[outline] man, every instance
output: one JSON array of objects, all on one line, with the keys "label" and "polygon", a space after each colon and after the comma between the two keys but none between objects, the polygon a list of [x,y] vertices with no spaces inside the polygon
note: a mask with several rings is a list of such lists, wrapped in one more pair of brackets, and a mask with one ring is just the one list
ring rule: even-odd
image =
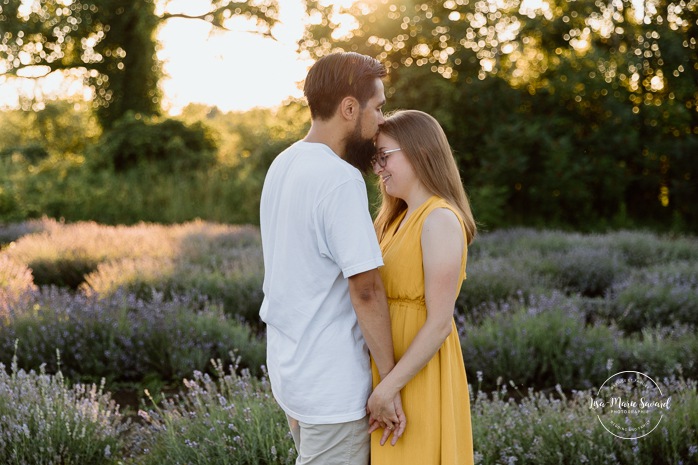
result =
[{"label": "man", "polygon": [[[312,66],[305,81],[304,92],[311,112],[312,126],[306,137],[281,153],[272,164],[265,179],[261,200],[260,219],[265,271],[263,290],[265,295],[259,315],[267,325],[267,364],[274,396],[287,415],[298,454],[297,464],[367,464],[369,455],[369,422],[365,406],[371,389],[370,351],[382,377],[392,369],[394,360],[388,308],[383,285],[377,270],[383,263],[368,207],[366,187],[360,172],[370,168],[375,149],[374,141],[383,120],[385,68],[375,59],[355,53],[338,53],[324,57]],[[393,442],[404,432],[405,420],[399,397],[371,412],[372,418],[394,429]]]}]

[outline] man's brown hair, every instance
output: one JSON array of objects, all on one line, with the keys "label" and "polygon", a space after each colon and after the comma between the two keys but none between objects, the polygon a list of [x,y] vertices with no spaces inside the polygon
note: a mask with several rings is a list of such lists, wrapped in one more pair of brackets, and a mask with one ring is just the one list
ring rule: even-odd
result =
[{"label": "man's brown hair", "polygon": [[346,97],[350,96],[356,98],[362,108],[374,94],[376,90],[374,80],[387,76],[387,71],[383,64],[371,57],[353,52],[341,52],[327,55],[316,62],[309,71],[304,84],[304,93],[307,99],[312,119],[327,120],[333,116],[340,102]]}]

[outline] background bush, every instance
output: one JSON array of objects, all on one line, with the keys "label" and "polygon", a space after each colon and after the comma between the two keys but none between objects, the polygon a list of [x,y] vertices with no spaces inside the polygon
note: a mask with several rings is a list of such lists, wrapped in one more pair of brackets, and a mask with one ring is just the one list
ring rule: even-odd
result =
[{"label": "background bush", "polygon": [[478,373],[483,390],[493,390],[502,376],[522,387],[548,391],[557,385],[568,391],[588,389],[597,386],[622,367],[648,373],[660,377],[683,375],[693,379],[698,378],[698,341],[691,327],[664,327],[660,329],[645,329],[642,333],[626,337],[615,327],[601,323],[587,324],[584,312],[580,306],[581,299],[569,299],[560,294],[531,297],[530,302],[498,307],[479,322],[470,323],[464,318],[460,326],[462,348],[467,372],[471,379],[473,373]]},{"label": "background bush", "polygon": [[[83,110],[79,117],[68,118],[78,110],[60,107],[65,111],[12,111],[0,112],[3,137],[0,141],[0,223],[43,217],[62,218],[68,221],[97,221],[104,224],[134,224],[144,221],[170,224],[187,222],[199,218],[210,221],[238,224],[257,223],[262,182],[269,164],[281,151],[304,136],[310,125],[308,108],[299,102],[289,101],[285,106],[274,110],[260,109],[244,113],[224,113],[199,105],[190,105],[179,118],[147,118],[130,114],[125,116],[109,131],[102,133],[89,112]],[[24,145],[41,147],[48,155],[39,158],[24,154]],[[49,123],[53,120],[60,120],[60,127]]]},{"label": "background bush", "polygon": [[636,271],[632,278],[616,283],[607,296],[606,317],[627,332],[637,332],[647,327],[669,325],[676,323],[698,326],[698,269],[695,262],[677,261],[671,263],[653,266]]},{"label": "background bush", "polygon": [[103,136],[94,148],[94,153],[89,159],[98,167],[120,172],[153,167],[158,171],[167,173],[210,168],[215,163],[217,147],[215,137],[207,127],[200,123],[189,125],[175,119],[151,117],[145,117],[138,114],[127,114],[115,123]]},{"label": "background bush", "polygon": [[[469,250],[468,277],[459,295],[456,314],[469,381],[474,384],[473,420],[477,463],[640,463],[653,454],[689,463],[698,455],[698,445],[694,444],[696,411],[694,379],[698,378],[698,344],[693,306],[698,276],[698,241],[691,237],[662,236],[645,232],[621,232],[591,235],[519,228],[482,234]],[[119,435],[131,453],[122,453],[124,465],[159,463],[255,463],[284,463],[294,457],[283,415],[274,402],[263,373],[264,345],[257,311],[261,302],[262,258],[258,229],[197,221],[171,226],[148,224],[112,227],[89,222],[71,223],[43,220],[0,227],[0,237],[7,238],[0,252],[0,303],[6,311],[0,322],[0,362],[11,359],[18,341],[16,370],[59,370],[56,348],[61,352],[61,375],[72,381],[104,381],[127,401],[122,388],[151,388],[154,404],[141,405],[141,419]],[[598,426],[583,399],[614,372],[635,369],[662,380],[684,410],[671,409],[671,424],[638,442],[616,441]],[[210,366],[210,359],[226,357],[233,350],[241,373],[222,374],[221,364]],[[183,387],[184,391],[163,401],[158,391],[172,393]],[[71,283],[65,282],[64,269],[76,276]],[[34,274],[50,284],[37,285]],[[138,407],[131,398],[127,410]]]},{"label": "background bush", "polygon": [[100,465],[116,464],[126,453],[126,434],[130,425],[124,419],[109,393],[103,390],[104,386],[77,384],[70,386],[60,372],[55,375],[48,375],[42,366],[38,373],[33,371],[26,372],[13,363],[8,374],[5,365],[0,364],[0,462],[4,464],[44,464],[48,465],[69,464]]},{"label": "background bush", "polygon": [[29,294],[36,290],[32,277],[31,271],[22,263],[16,261],[5,255],[0,255],[0,321],[9,317],[10,311],[19,306],[27,299]]},{"label": "background bush", "polygon": [[483,465],[515,464],[519,465],[588,464],[624,464],[670,465],[694,463],[698,455],[698,445],[695,434],[698,429],[698,400],[695,382],[671,378],[663,381],[659,387],[666,397],[671,396],[671,418],[661,422],[659,428],[645,437],[635,440],[620,440],[608,433],[597,419],[595,411],[589,408],[590,398],[595,395],[594,391],[577,391],[568,395],[559,390],[548,394],[533,391],[519,392],[509,392],[505,383],[489,396],[479,390],[472,403],[473,431],[475,450],[475,463]]},{"label": "background bush", "polygon": [[[503,372],[520,385],[548,389],[558,383],[565,389],[585,389],[598,384],[609,375],[607,366],[649,367],[656,375],[665,376],[680,372],[693,377],[696,349],[690,332],[695,326],[696,239],[663,237],[647,233],[618,232],[605,235],[568,234],[563,232],[516,229],[482,235],[470,249],[468,276],[457,302],[465,358],[469,373],[483,371],[485,387],[492,389]],[[92,223],[52,224],[43,231],[19,237],[3,254],[15,262],[28,262],[37,282],[79,289],[78,294],[107,301],[117,295],[130,295],[153,313],[162,305],[204,295],[209,309],[222,309],[225,316],[199,315],[203,322],[223,318],[241,321],[257,335],[264,330],[257,313],[262,300],[262,257],[258,231],[251,227],[232,227],[198,221],[170,227],[151,224],[113,227]],[[173,380],[187,369],[173,369],[165,364],[153,372]],[[643,251],[643,258],[632,260],[635,250]],[[197,366],[201,367],[210,357],[202,355]],[[74,276],[72,283],[65,283],[65,276]],[[197,312],[204,307],[191,302]],[[183,325],[197,327],[190,321]],[[640,245],[632,246],[635,237]]]},{"label": "background bush", "polygon": [[[108,296],[120,289],[134,293],[141,299],[149,299],[155,289],[167,298],[180,294],[199,293],[222,305],[226,314],[259,328],[258,310],[262,299],[261,289],[262,271],[261,245],[257,229],[249,226],[230,226],[196,221],[171,227],[142,223],[131,227],[98,225],[92,222],[83,222],[51,227],[42,232],[22,236],[3,254],[16,262],[25,263],[32,271],[34,282],[39,285],[52,285],[74,289],[80,288],[86,294]],[[19,227],[12,225],[7,230],[16,231]]]},{"label": "background bush", "polygon": [[212,465],[277,465],[295,463],[295,450],[285,416],[271,396],[267,378],[253,378],[246,371],[239,375],[233,366],[226,375],[220,360],[215,365],[215,379],[196,371],[191,380],[185,380],[185,390],[181,395],[160,403],[153,403],[147,411],[143,410],[138,413],[145,422],[145,438],[143,447],[147,448],[144,465],[159,465],[165,463]]},{"label": "background bush", "polygon": [[61,372],[72,380],[95,381],[105,377],[111,386],[120,383],[143,383],[155,380],[159,383],[175,383],[196,370],[206,370],[211,359],[223,357],[233,351],[241,357],[240,365],[259,375],[265,356],[264,343],[251,333],[248,328],[233,320],[226,318],[218,308],[209,304],[203,296],[178,296],[166,301],[156,294],[147,302],[132,295],[120,293],[104,298],[75,295],[59,289],[44,289],[23,307],[15,307],[0,333],[0,360],[7,360],[13,354],[15,341],[19,341],[18,363],[21,367],[37,369],[44,364],[52,373],[58,369],[57,350],[61,353]]},{"label": "background bush", "polygon": [[459,294],[456,304],[458,310],[472,318],[476,318],[478,314],[484,311],[484,307],[490,307],[494,304],[526,299],[530,296],[549,291],[555,288],[555,283],[551,278],[528,267],[526,262],[533,262],[540,259],[540,254],[534,252],[518,252],[507,257],[494,257],[485,255],[469,258],[467,266],[467,284]]},{"label": "background bush", "polygon": [[521,386],[547,390],[561,384],[565,389],[587,389],[599,385],[612,374],[607,369],[608,362],[615,360],[619,351],[617,332],[605,325],[586,327],[584,317],[575,301],[566,299],[561,294],[555,294],[550,297],[538,297],[529,305],[515,305],[507,311],[500,311],[476,325],[464,324],[461,330],[461,343],[467,371],[471,379],[473,373],[481,373],[483,389],[488,391],[496,388],[498,378],[503,376]]}]

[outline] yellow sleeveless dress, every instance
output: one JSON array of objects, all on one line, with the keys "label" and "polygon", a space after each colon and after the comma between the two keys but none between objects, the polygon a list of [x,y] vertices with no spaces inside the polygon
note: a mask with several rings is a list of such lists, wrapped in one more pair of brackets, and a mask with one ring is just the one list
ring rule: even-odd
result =
[{"label": "yellow sleeveless dress", "polygon": [[[393,448],[389,442],[381,446],[380,441],[383,431],[379,430],[373,433],[371,439],[371,465],[473,465],[473,451],[469,392],[458,333],[453,320],[452,331],[438,352],[428,363],[401,391],[402,404],[407,418],[407,426],[404,434]],[[434,196],[425,202],[398,228],[404,214],[392,224],[380,244],[385,264],[380,270],[389,302],[395,357],[396,361],[400,359],[426,320],[425,292],[421,245],[421,233],[423,224],[430,212],[437,208],[448,208],[458,214],[445,200]],[[467,247],[463,255],[459,288],[465,278]],[[373,363],[374,388],[379,380],[377,369]],[[465,230],[461,220],[464,237]]]}]

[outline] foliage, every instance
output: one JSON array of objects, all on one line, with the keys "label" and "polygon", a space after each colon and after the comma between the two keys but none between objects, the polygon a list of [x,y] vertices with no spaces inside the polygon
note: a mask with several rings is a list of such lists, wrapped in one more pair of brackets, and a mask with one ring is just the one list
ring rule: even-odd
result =
[{"label": "foliage", "polygon": [[232,318],[241,319],[256,329],[262,330],[258,314],[262,301],[262,267],[261,246],[257,243],[248,247],[238,244],[231,247],[222,246],[211,249],[211,257],[205,262],[200,262],[186,253],[178,258],[157,259],[153,257],[116,259],[100,264],[94,272],[86,276],[81,288],[85,293],[105,296],[123,290],[145,299],[149,299],[154,290],[168,297],[184,293],[195,292],[207,296],[213,301],[221,304],[225,313]]},{"label": "foliage", "polygon": [[58,221],[44,217],[36,220],[30,220],[18,223],[11,223],[0,226],[0,250],[4,245],[9,244],[26,235],[38,233],[54,228],[58,227]]},{"label": "foliage", "polygon": [[676,261],[670,264],[646,268],[638,271],[633,278],[617,283],[607,297],[606,309],[608,319],[615,322],[620,328],[628,332],[637,332],[647,327],[666,326],[676,323],[693,325],[698,328],[698,275],[695,262]]},{"label": "foliage", "polygon": [[[112,227],[89,222],[73,224],[46,220],[0,227],[0,235],[14,242],[0,251],[0,281],[6,313],[0,324],[0,361],[15,357],[11,374],[0,368],[0,391],[9,380],[11,396],[0,395],[0,428],[8,422],[17,453],[32,458],[38,442],[25,440],[23,413],[47,406],[58,412],[73,412],[70,389],[66,380],[93,382],[105,377],[105,387],[139,386],[172,392],[184,377],[183,393],[155,395],[139,410],[140,421],[124,426],[111,437],[109,448],[86,437],[66,451],[94,451],[105,464],[114,458],[127,465],[170,463],[229,464],[234,463],[292,463],[295,455],[283,413],[274,402],[263,368],[264,343],[235,318],[255,316],[259,306],[262,263],[258,228],[229,226],[198,221],[174,226],[147,224]],[[481,234],[469,249],[468,276],[456,315],[467,373],[477,389],[471,388],[475,463],[693,463],[698,452],[695,436],[698,414],[694,379],[698,376],[698,339],[695,334],[694,302],[698,249],[695,238],[625,231],[600,235],[516,228]],[[618,441],[601,427],[588,403],[591,395],[611,373],[626,369],[648,372],[672,398],[669,417],[656,431],[638,441]],[[25,263],[34,259],[52,267],[68,256],[97,265],[75,291],[35,285]],[[18,382],[20,370],[39,369],[41,374],[23,378],[63,383],[30,396],[33,405],[3,402],[33,390]],[[585,269],[606,258],[613,266],[604,270],[604,295],[582,292],[597,276]],[[39,429],[63,440],[65,423],[37,413]],[[211,366],[210,360],[228,356],[232,350],[237,363],[225,374],[220,361]],[[573,285],[558,276],[583,275],[584,279]],[[24,296],[17,301],[6,297],[17,290]],[[71,407],[52,408],[59,401]],[[53,378],[43,374],[61,369]]]},{"label": "foliage", "polygon": [[160,119],[143,117],[137,114],[126,114],[107,131],[94,148],[94,154],[90,158],[97,170],[106,168],[117,173],[137,169],[152,169],[160,173],[193,171],[210,168],[216,160],[216,141],[204,125],[197,123],[188,126],[178,120],[166,118]]},{"label": "foliage", "polygon": [[77,72],[93,92],[93,100],[101,126],[107,128],[128,112],[156,115],[160,112],[161,97],[158,83],[161,76],[161,66],[156,54],[155,31],[160,23],[174,17],[188,18],[206,21],[217,27],[224,28],[226,20],[235,15],[254,20],[259,31],[267,34],[276,21],[277,5],[275,0],[265,0],[258,2],[239,2],[228,0],[209,0],[210,10],[196,17],[169,11],[157,13],[155,0],[92,0],[69,2],[57,0],[43,0],[32,2],[30,9],[20,0],[7,0],[0,8],[0,22],[3,32],[0,36],[0,61],[5,75],[17,76],[23,68],[41,66],[46,69],[46,75],[55,72]]},{"label": "foliage", "polygon": [[18,152],[29,163],[36,164],[50,155],[77,154],[83,154],[87,148],[99,138],[101,132],[98,127],[93,114],[82,105],[72,104],[68,101],[53,101],[44,103],[40,109],[27,110],[23,109],[0,111],[0,132],[3,136],[0,140],[0,158],[7,158]]},{"label": "foliage", "polygon": [[[50,229],[20,238],[0,258],[31,267],[33,278],[25,284],[8,286],[8,292],[17,293],[29,284],[50,285],[79,289],[87,295],[110,296],[120,291],[126,291],[142,299],[150,299],[155,291],[168,299],[181,294],[196,293],[208,296],[211,300],[222,304],[226,314],[233,318],[241,318],[259,330],[258,310],[261,303],[262,261],[259,235],[257,228],[204,223],[199,221],[169,227],[152,224],[141,224],[130,227],[111,227],[90,222],[61,225],[53,225]],[[8,267],[8,277],[17,274]],[[16,225],[8,229],[17,229]]]},{"label": "foliage", "polygon": [[484,381],[488,390],[494,387],[497,375],[504,373],[520,385],[547,388],[558,382],[565,389],[587,388],[605,379],[603,367],[609,362],[614,366],[643,368],[652,373],[665,376],[682,369],[686,375],[695,373],[696,339],[692,334],[696,325],[696,268],[698,248],[695,238],[662,236],[645,232],[622,231],[601,235],[589,235],[515,228],[482,234],[471,246],[468,264],[468,277],[457,300],[457,314],[461,323],[462,344],[467,370],[494,373]]},{"label": "foliage", "polygon": [[538,270],[544,275],[548,275],[550,279],[559,281],[556,287],[564,289],[569,292],[578,293],[590,297],[603,296],[613,283],[625,274],[625,267],[611,251],[602,248],[596,249],[585,246],[576,246],[567,251],[549,255],[532,269]]},{"label": "foliage", "polygon": [[506,311],[500,311],[476,325],[463,324],[461,328],[461,342],[466,366],[469,372],[483,372],[491,375],[483,381],[485,390],[495,389],[497,377],[503,375],[519,385],[541,389],[549,388],[557,384],[561,385],[566,389],[587,389],[601,384],[608,376],[606,369],[607,361],[615,358],[618,351],[617,340],[618,334],[606,326],[586,327],[584,317],[576,304],[557,294],[547,297],[536,297],[530,305],[516,306]]},{"label": "foliage", "polygon": [[527,304],[521,303],[490,308],[486,318],[471,324],[467,318],[462,318],[460,326],[461,343],[467,371],[488,373],[482,380],[483,389],[490,391],[495,388],[498,377],[503,375],[520,386],[542,390],[558,385],[567,391],[600,386],[610,374],[611,367],[629,367],[659,376],[669,376],[680,373],[695,380],[698,375],[698,366],[694,361],[698,356],[698,343],[690,327],[672,327],[668,321],[666,328],[658,330],[645,329],[640,336],[626,337],[616,328],[601,322],[589,325],[579,299],[569,299],[555,293],[548,296],[532,296]]},{"label": "foliage", "polygon": [[166,257],[172,255],[179,243],[188,233],[197,229],[197,224],[184,225],[166,231],[162,226],[143,224],[132,228],[122,227],[107,227],[91,222],[70,224],[20,238],[14,244],[6,253],[11,257],[29,266],[32,270],[34,281],[38,284],[64,286],[76,288],[83,282],[85,275],[96,269],[99,263],[114,257]]},{"label": "foliage", "polygon": [[9,374],[4,364],[0,363],[0,449],[0,462],[7,464],[33,464],[50,465],[69,464],[102,465],[117,464],[126,451],[126,433],[129,427],[109,393],[104,391],[104,386],[76,384],[71,387],[60,372],[55,375],[46,374],[43,365],[38,372],[21,370],[14,361]]},{"label": "foliage", "polygon": [[[493,214],[486,205],[474,203],[474,212],[483,209],[487,227],[518,224],[566,227],[584,230],[608,227],[629,227],[638,224],[695,231],[698,219],[692,206],[698,199],[694,180],[698,166],[692,154],[698,151],[698,117],[695,87],[698,58],[696,0],[672,0],[651,5],[625,0],[609,3],[591,0],[545,3],[534,6],[519,0],[509,2],[420,0],[407,3],[357,1],[347,9],[314,1],[307,2],[309,14],[315,19],[307,28],[300,48],[316,57],[341,49],[365,53],[384,61],[389,68],[388,105],[394,108],[415,108],[431,113],[442,123],[460,163],[464,180],[474,199],[492,197],[504,210]],[[337,29],[341,14],[355,18],[354,29],[344,33]]]},{"label": "foliage", "polygon": [[[511,257],[479,257],[475,260],[471,256],[467,265],[467,279],[458,297],[456,304],[457,309],[471,319],[477,319],[479,314],[484,310],[482,306],[514,300],[526,300],[530,295],[542,292],[554,288],[552,281],[541,274],[535,272],[528,267],[523,254],[519,254],[516,260]],[[528,259],[532,261],[535,254],[526,254]]]},{"label": "foliage", "polygon": [[593,390],[577,391],[567,395],[560,390],[547,394],[530,390],[522,394],[514,384],[515,392],[510,393],[504,383],[489,396],[479,389],[472,405],[473,425],[473,439],[475,447],[475,463],[483,465],[495,464],[548,465],[564,463],[595,464],[609,463],[620,464],[672,465],[682,463],[693,463],[698,452],[695,436],[698,425],[698,405],[695,382],[673,378],[663,379],[660,387],[663,393],[671,397],[671,419],[660,424],[661,428],[640,439],[634,440],[619,440],[608,433],[597,419],[594,410],[589,407],[590,398],[596,394]]},{"label": "foliage", "polygon": [[144,445],[147,449],[144,465],[165,463],[207,465],[224,465],[290,464],[295,463],[295,449],[289,433],[285,416],[271,396],[267,378],[257,379],[244,372],[238,376],[233,366],[226,375],[220,360],[214,363],[216,378],[195,371],[192,379],[184,381],[186,389],[184,393],[172,399],[166,399],[159,405],[154,402],[148,411],[140,410],[139,414],[145,421],[147,429]]},{"label": "foliage", "polygon": [[9,316],[10,309],[20,304],[32,292],[36,290],[36,287],[31,272],[25,264],[16,261],[6,255],[0,255],[0,323]]},{"label": "foliage", "polygon": [[[8,157],[0,156],[0,223],[44,216],[74,221],[93,220],[109,224],[133,224],[145,221],[164,223],[179,223],[200,218],[212,221],[241,224],[258,222],[259,201],[263,180],[268,166],[277,154],[304,135],[309,125],[308,108],[298,102],[291,102],[277,110],[256,110],[245,113],[224,113],[194,105],[185,110],[181,121],[129,116],[119,122],[118,127],[85,150],[85,155],[51,152],[48,157],[37,161],[28,160],[15,151]],[[65,132],[79,134],[82,128],[70,126]],[[192,115],[204,115],[204,121]]]},{"label": "foliage", "polygon": [[248,328],[224,316],[218,307],[208,303],[205,296],[179,296],[166,300],[157,294],[147,301],[122,293],[103,298],[75,295],[56,289],[44,289],[24,305],[12,306],[9,317],[2,324],[0,335],[0,359],[10,359],[15,342],[19,339],[18,365],[24,368],[37,368],[46,363],[50,370],[57,370],[56,350],[60,351],[60,368],[64,375],[75,380],[92,380],[104,378],[110,383],[142,383],[152,380],[168,383],[176,382],[196,370],[204,370],[212,358],[222,357],[233,351],[239,353],[242,365],[257,374],[265,356],[264,344],[251,334]]}]

